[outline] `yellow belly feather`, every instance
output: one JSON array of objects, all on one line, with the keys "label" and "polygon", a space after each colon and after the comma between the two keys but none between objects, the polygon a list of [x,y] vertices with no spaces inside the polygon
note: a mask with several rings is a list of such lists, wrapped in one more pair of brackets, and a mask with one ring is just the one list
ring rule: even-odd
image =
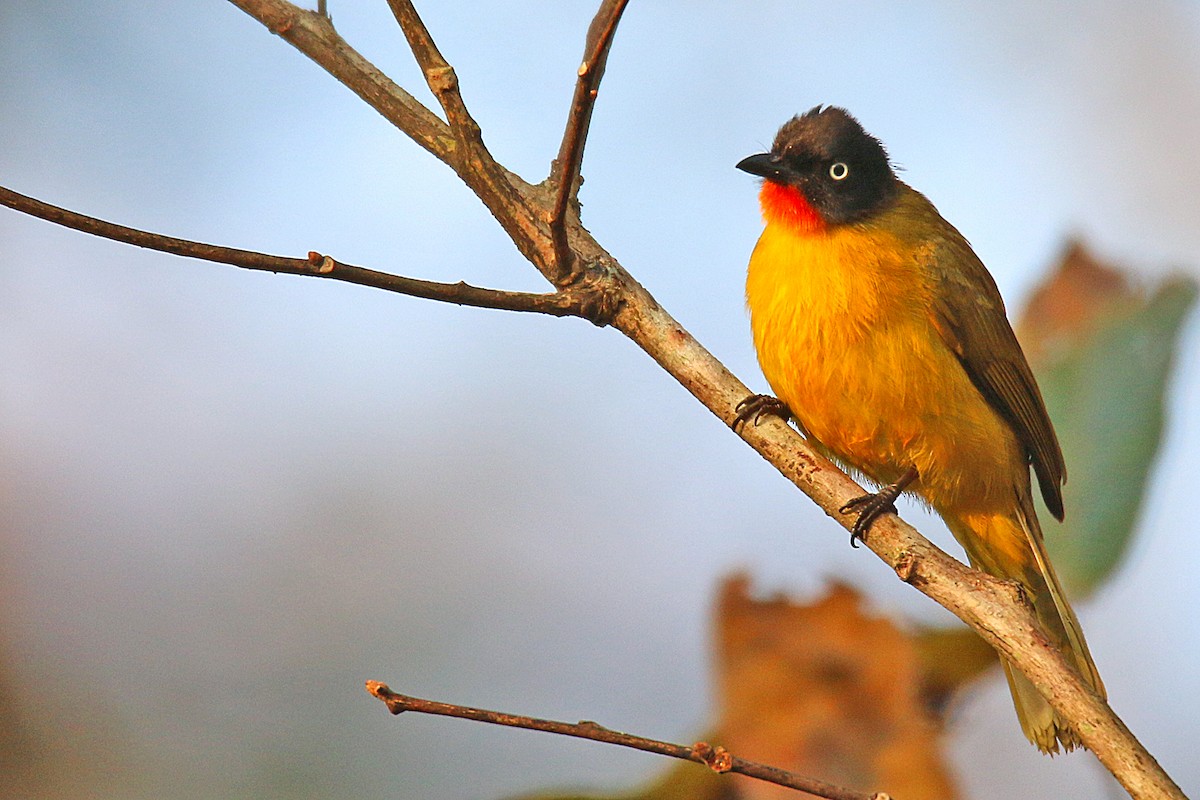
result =
[{"label": "yellow belly feather", "polygon": [[788,226],[769,222],[752,255],[747,282],[747,299],[760,365],[775,394],[789,406],[803,430],[817,446],[846,466],[882,484],[896,480],[911,464],[921,477],[912,489],[937,509],[947,511],[987,511],[1012,505],[1014,474],[1022,474],[1024,460],[1013,434],[974,386],[933,325],[930,281],[911,246],[902,246],[894,236],[877,228],[834,228],[819,232],[800,232]]}]

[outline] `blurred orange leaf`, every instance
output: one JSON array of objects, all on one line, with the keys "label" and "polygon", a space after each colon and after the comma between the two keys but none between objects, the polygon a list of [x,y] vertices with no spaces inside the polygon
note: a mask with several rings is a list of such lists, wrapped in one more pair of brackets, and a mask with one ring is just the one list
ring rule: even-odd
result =
[{"label": "blurred orange leaf", "polygon": [[[920,658],[911,639],[887,618],[865,614],[859,594],[845,585],[834,584],[823,597],[810,604],[795,604],[782,597],[760,600],[750,597],[748,578],[740,576],[725,581],[717,605],[717,674],[721,743],[738,755],[864,791],[882,790],[909,800],[954,798],[958,794],[943,761],[940,731],[923,703]],[[795,797],[778,787],[741,780],[739,794],[746,799]]]}]

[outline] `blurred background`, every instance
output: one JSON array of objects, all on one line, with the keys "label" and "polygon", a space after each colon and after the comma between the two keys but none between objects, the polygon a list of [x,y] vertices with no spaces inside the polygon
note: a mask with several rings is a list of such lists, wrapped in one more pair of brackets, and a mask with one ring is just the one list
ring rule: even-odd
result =
[{"label": "blurred background", "polygon": [[[911,623],[947,623],[950,616],[897,580],[619,334],[583,322],[460,308],[311,279],[255,273],[136,250],[0,209],[0,693],[7,785],[39,797],[490,798],[559,785],[618,791],[665,769],[658,758],[555,737],[411,715],[394,719],[361,688],[371,678],[411,694],[691,741],[712,721],[710,610],[720,577],[744,568],[759,589],[813,598],[835,577],[860,589],[873,612]],[[1016,310],[1074,235],[1151,286],[1173,272],[1200,273],[1200,7],[1153,0],[1147,3],[849,4],[632,2],[616,38],[584,161],[583,224],[693,333],[751,387],[762,390],[741,298],[745,264],[760,229],[755,182],[732,165],[767,146],[783,120],[820,102],[844,105],[885,142],[904,175],[967,235]],[[538,291],[544,284],[454,175],[280,39],[228,3],[206,0],[156,12],[115,0],[4,0],[0,15],[0,184],[52,203],[151,231],[296,257],[314,248],[347,262],[429,279]],[[1167,433],[1123,568],[1077,609],[1115,709],[1186,791],[1200,791],[1194,720],[1200,717],[1194,476],[1200,472],[1196,320],[1185,326],[1167,401]],[[418,3],[496,157],[527,180],[540,181],[556,151],[593,2]],[[969,797],[1092,796],[1113,790],[1089,753],[1045,759],[1022,739],[998,672],[951,709],[951,764]],[[432,104],[385,2],[331,2],[332,20],[347,40],[399,83]],[[904,515],[958,555],[941,526],[908,507]]]}]

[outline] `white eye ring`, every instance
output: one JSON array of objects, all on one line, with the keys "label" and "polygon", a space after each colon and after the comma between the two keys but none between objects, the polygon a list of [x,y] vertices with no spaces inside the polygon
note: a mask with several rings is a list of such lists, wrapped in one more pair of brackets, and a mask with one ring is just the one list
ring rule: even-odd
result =
[{"label": "white eye ring", "polygon": [[849,168],[847,164],[839,161],[832,164],[829,170],[829,174],[832,179],[836,181],[844,180],[849,175]]}]

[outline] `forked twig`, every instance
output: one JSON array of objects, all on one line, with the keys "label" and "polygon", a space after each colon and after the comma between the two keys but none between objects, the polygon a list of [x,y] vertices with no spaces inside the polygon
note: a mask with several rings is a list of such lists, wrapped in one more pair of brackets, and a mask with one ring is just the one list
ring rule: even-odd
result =
[{"label": "forked twig", "polygon": [[462,96],[456,72],[442,55],[429,31],[410,0],[388,0],[389,5],[431,90],[444,111],[454,143],[454,151],[448,162],[468,186],[474,191],[506,228],[524,254],[547,275],[558,288],[563,285],[552,280],[547,259],[538,248],[529,245],[537,236],[536,229],[539,225],[531,209],[525,203],[521,188],[524,184],[495,160],[484,143],[480,127],[469,111]]},{"label": "forked twig", "polygon": [[890,796],[882,792],[867,794],[796,774],[785,770],[733,756],[723,749],[701,741],[690,747],[615,731],[590,721],[572,723],[528,717],[422,699],[395,693],[386,684],[376,681],[368,681],[365,686],[368,692],[385,703],[392,714],[396,715],[408,711],[467,719],[481,722],[553,733],[612,744],[702,764],[719,773],[732,772],[808,793],[829,800],[890,800]]},{"label": "forked twig", "polygon": [[604,0],[589,27],[570,112],[552,175],[556,194],[550,220],[556,274],[555,284],[560,285],[569,278],[575,269],[573,252],[569,246],[566,219],[570,203],[576,196],[584,148],[598,91],[617,26],[628,0]]},{"label": "forked twig", "polygon": [[454,142],[447,124],[405,90],[396,84],[346,42],[333,27],[328,16],[277,0],[228,0],[258,20],[272,32],[293,45],[424,148],[444,162],[450,163],[454,155]]},{"label": "forked twig", "polygon": [[467,140],[467,146],[483,148],[480,127],[469,112],[462,97],[455,71],[442,55],[412,3],[407,0],[388,0],[388,4],[402,30],[430,88],[446,114],[447,121],[453,130]]}]

